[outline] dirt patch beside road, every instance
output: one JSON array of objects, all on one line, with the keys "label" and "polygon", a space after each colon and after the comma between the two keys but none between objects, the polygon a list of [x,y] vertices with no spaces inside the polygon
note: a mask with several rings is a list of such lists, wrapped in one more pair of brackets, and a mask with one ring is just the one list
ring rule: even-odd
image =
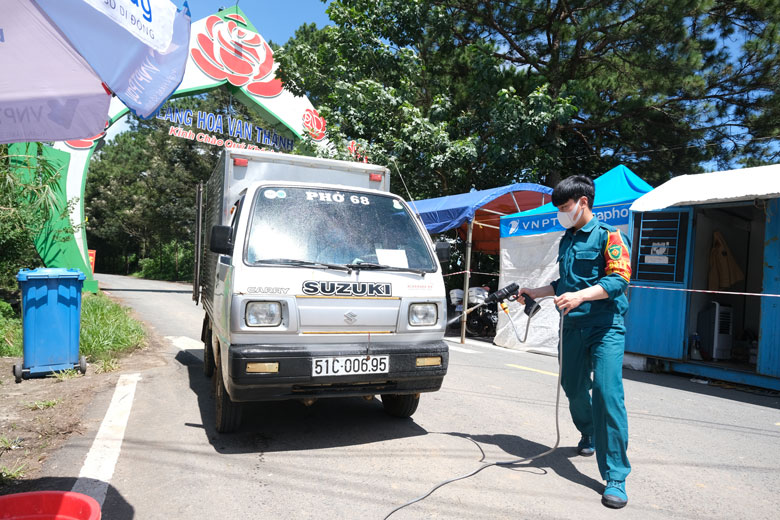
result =
[{"label": "dirt patch beside road", "polygon": [[120,369],[107,373],[96,373],[95,366],[90,365],[85,375],[80,374],[71,378],[60,378],[53,376],[23,380],[21,384],[16,384],[12,371],[13,364],[20,362],[19,358],[0,358],[0,495],[18,492],[25,481],[39,477],[43,464],[49,455],[61,447],[74,432],[81,432],[80,427],[84,412],[98,393],[112,390],[121,374],[162,365],[167,363],[161,354],[163,342],[147,330],[147,347],[136,351],[119,360]]}]

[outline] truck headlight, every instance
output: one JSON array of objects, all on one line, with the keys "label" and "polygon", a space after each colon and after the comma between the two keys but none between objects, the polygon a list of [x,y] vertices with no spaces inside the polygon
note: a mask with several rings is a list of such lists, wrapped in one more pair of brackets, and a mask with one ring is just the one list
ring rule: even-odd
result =
[{"label": "truck headlight", "polygon": [[414,326],[429,326],[437,323],[438,319],[437,305],[434,303],[412,303],[409,308],[409,325]]},{"label": "truck headlight", "polygon": [[245,314],[245,321],[248,326],[259,327],[269,327],[281,325],[282,315],[281,302],[249,302],[246,307]]}]

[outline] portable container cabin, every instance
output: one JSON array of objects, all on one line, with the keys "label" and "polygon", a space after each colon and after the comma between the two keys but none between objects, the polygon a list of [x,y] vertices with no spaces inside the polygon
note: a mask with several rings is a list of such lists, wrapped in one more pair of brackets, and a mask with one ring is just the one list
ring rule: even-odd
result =
[{"label": "portable container cabin", "polygon": [[780,390],[780,195],[780,169],[778,165],[676,177],[636,200],[631,207],[631,224],[633,229],[632,270],[627,321],[626,351],[644,356],[647,362],[659,365],[666,370],[771,389]]}]

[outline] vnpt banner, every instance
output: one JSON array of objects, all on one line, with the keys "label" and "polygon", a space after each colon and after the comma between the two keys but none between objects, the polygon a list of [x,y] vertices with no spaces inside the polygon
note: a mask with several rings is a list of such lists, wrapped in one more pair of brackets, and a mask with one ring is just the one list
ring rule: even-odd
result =
[{"label": "vnpt banner", "polygon": [[[522,236],[540,234],[564,230],[557,219],[557,211],[521,217],[509,217],[501,218],[500,231],[501,237]],[[593,213],[600,221],[615,226],[628,224],[631,202],[623,204],[593,207]]]}]

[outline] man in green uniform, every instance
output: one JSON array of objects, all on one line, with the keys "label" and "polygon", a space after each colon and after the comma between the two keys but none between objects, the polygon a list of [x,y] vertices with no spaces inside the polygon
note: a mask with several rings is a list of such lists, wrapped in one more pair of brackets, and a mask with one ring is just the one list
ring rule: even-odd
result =
[{"label": "man in green uniform", "polygon": [[601,500],[604,506],[622,509],[627,503],[625,480],[631,469],[627,456],[628,429],[622,380],[622,365],[625,342],[624,316],[628,307],[626,292],[631,272],[628,240],[615,228],[601,222],[591,213],[596,190],[590,178],[579,175],[564,179],[553,191],[552,202],[558,209],[558,221],[566,230],[559,245],[559,278],[546,287],[520,289],[534,299],[555,295],[555,304],[564,315],[563,322],[561,384],[569,400],[572,419],[582,436],[577,448],[578,454],[588,456],[595,452],[600,474],[607,484]]}]

